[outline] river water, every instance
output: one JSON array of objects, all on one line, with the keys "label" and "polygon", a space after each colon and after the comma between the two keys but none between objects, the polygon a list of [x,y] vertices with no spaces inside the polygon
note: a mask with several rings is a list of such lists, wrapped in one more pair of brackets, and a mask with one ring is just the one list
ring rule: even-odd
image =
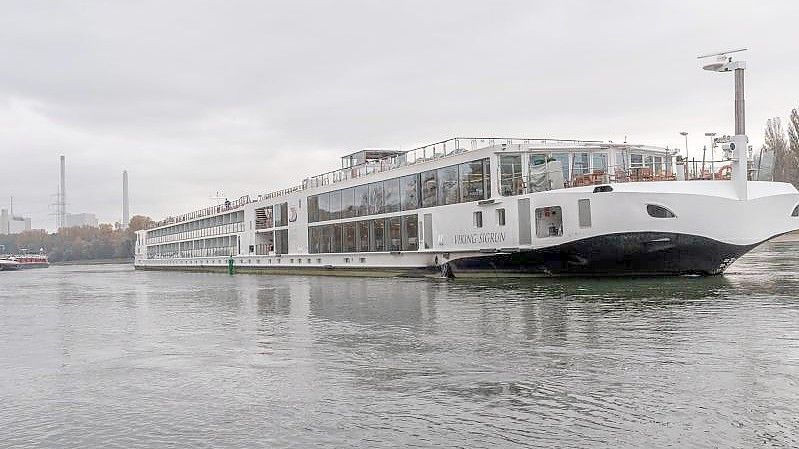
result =
[{"label": "river water", "polygon": [[422,280],[136,272],[129,266],[71,266],[0,274],[0,447],[432,447],[799,447],[799,243],[769,243],[738,261],[724,277],[655,279]]}]

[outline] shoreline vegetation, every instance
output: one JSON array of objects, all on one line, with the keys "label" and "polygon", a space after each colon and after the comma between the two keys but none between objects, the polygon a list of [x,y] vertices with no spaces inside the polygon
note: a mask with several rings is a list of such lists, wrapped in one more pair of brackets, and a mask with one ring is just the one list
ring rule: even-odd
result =
[{"label": "shoreline vegetation", "polygon": [[3,248],[0,252],[9,254],[32,253],[43,253],[47,255],[51,264],[66,264],[79,263],[83,264],[116,263],[131,263],[134,255],[135,243],[135,232],[146,228],[152,221],[149,217],[138,215],[132,217],[126,229],[115,227],[109,224],[101,224],[97,227],[84,226],[80,227],[61,228],[56,233],[48,233],[43,230],[28,231],[18,234],[0,235],[0,244]]}]

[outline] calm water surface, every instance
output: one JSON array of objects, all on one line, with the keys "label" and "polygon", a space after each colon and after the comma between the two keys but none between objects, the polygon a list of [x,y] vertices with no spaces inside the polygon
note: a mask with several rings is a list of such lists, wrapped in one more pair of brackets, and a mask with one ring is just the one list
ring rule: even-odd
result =
[{"label": "calm water surface", "polygon": [[521,280],[449,281],[134,272],[130,266],[62,267],[0,274],[0,447],[431,447],[799,447],[799,244],[772,242],[737,262],[725,277],[621,280]]}]

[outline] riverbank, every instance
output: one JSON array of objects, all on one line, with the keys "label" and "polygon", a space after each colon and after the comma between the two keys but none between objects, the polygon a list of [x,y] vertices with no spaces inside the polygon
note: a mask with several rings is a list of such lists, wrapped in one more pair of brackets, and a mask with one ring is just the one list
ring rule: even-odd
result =
[{"label": "riverbank", "polygon": [[97,259],[77,260],[67,261],[51,262],[51,265],[57,266],[62,265],[66,266],[73,265],[94,265],[117,264],[133,264],[133,258],[110,258],[108,259]]}]

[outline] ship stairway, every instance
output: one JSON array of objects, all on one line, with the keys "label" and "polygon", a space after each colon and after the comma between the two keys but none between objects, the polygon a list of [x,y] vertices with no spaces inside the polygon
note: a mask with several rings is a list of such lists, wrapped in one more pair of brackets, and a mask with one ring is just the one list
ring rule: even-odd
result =
[{"label": "ship stairway", "polygon": [[255,208],[256,217],[255,224],[257,229],[263,229],[267,228],[268,220],[267,214],[265,208]]}]

